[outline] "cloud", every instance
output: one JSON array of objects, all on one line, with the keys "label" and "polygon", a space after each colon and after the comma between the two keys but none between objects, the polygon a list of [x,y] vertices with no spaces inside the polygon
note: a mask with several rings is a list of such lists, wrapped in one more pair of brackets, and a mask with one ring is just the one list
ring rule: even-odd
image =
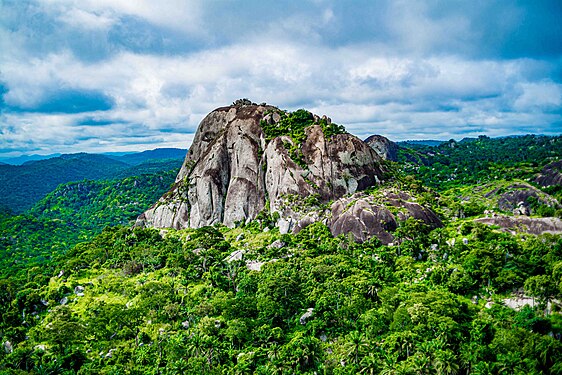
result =
[{"label": "cloud", "polygon": [[0,60],[0,75],[2,100],[0,118],[0,149],[66,151],[123,149],[158,144],[186,147],[202,116],[213,109],[243,97],[289,109],[306,108],[320,114],[327,114],[359,136],[378,133],[397,139],[432,138],[446,139],[485,133],[492,136],[533,132],[560,134],[562,94],[562,31],[555,21],[562,13],[557,2],[532,3],[491,1],[483,3],[453,2],[359,1],[352,3],[324,0],[303,3],[174,1],[157,3],[150,1],[68,0],[4,1],[0,7],[0,43],[4,48]]},{"label": "cloud", "polygon": [[22,107],[13,106],[8,108],[8,110],[15,111],[28,111],[46,113],[76,113],[98,111],[106,111],[111,109],[114,104],[112,99],[107,95],[100,91],[81,90],[73,89],[62,89],[44,93],[42,100],[34,105],[29,107],[22,106]]}]

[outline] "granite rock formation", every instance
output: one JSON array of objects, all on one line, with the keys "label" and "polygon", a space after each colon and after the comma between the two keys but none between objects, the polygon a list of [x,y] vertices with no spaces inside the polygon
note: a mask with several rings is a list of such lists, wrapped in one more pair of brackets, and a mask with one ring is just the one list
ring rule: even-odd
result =
[{"label": "granite rock formation", "polygon": [[[246,100],[240,100],[229,106],[216,109],[204,118],[200,124],[182,167],[172,188],[151,208],[138,218],[137,225],[164,228],[195,228],[220,223],[232,227],[238,223],[253,220],[264,208],[271,214],[278,213],[279,223],[287,231],[293,230],[295,225],[304,216],[294,208],[302,208],[298,202],[308,197],[316,197],[321,202],[328,202],[370,187],[380,182],[382,178],[381,159],[372,148],[356,137],[347,133],[325,136],[321,125],[327,123],[328,119],[315,116],[313,123],[306,127],[304,142],[299,144],[288,134],[268,139],[263,124],[278,125],[286,113],[273,106],[252,103]],[[297,148],[302,160],[293,160],[289,150]]]},{"label": "granite rock formation", "polygon": [[385,160],[396,161],[398,160],[398,150],[399,146],[394,142],[383,136],[379,135],[370,135],[365,141],[381,158]]}]

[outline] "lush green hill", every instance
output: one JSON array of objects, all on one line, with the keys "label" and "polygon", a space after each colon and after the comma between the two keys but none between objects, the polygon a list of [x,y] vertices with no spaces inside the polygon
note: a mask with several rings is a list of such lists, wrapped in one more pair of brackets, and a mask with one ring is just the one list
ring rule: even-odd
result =
[{"label": "lush green hill", "polygon": [[416,145],[412,147],[403,144],[399,152],[399,160],[405,164],[406,171],[418,176],[424,184],[439,190],[443,190],[460,185],[476,184],[497,179],[529,178],[535,175],[546,164],[553,161],[562,159],[562,136],[554,137],[529,135],[518,137],[492,138],[483,136],[476,139],[466,139],[460,142],[450,141],[437,146],[430,146]]},{"label": "lush green hill", "polygon": [[117,157],[112,157],[95,154],[78,154],[64,155],[44,160],[29,161],[20,166],[10,165],[0,165],[0,196],[2,200],[1,205],[8,208],[15,213],[21,213],[32,207],[32,205],[56,188],[59,184],[86,179],[93,180],[100,180],[156,173],[180,167],[185,155],[185,150],[175,149],[158,149]]},{"label": "lush green hill", "polygon": [[[169,231],[165,234],[153,229],[108,228],[91,242],[82,243],[44,267],[28,268],[26,273],[1,280],[0,329],[14,349],[12,353],[0,353],[0,368],[9,373],[25,370],[90,374],[117,373],[152,374],[294,373],[299,374],[416,373],[503,373],[506,368],[522,373],[558,373],[562,359],[562,320],[559,312],[543,313],[548,300],[562,297],[559,269],[562,262],[562,239],[558,236],[515,236],[464,220],[430,232],[417,226],[404,230],[404,239],[399,246],[381,246],[376,240],[361,244],[351,242],[345,237],[332,238],[327,228],[318,222],[295,235],[280,235],[276,228],[265,233],[255,225],[244,228],[207,227],[196,230]],[[516,309],[504,306],[517,300],[511,292],[519,288],[536,297],[537,307]]]},{"label": "lush green hill", "polygon": [[136,176],[146,174],[153,174],[180,168],[183,162],[183,158],[173,158],[171,159],[154,159],[145,161],[137,165],[132,166],[128,168],[118,172],[113,176],[116,178],[124,178],[130,176]]},{"label": "lush green hill", "polygon": [[111,156],[115,159],[126,163],[132,165],[137,165],[151,160],[158,159],[180,159],[183,161],[187,153],[187,149],[169,148],[159,148],[157,149],[151,150],[119,156]]},{"label": "lush green hill", "polygon": [[31,264],[44,265],[51,256],[62,253],[80,241],[89,240],[107,226],[128,225],[135,220],[138,215],[147,209],[163,194],[167,191],[174,180],[177,169],[165,172],[105,181],[97,181],[85,180],[61,185],[36,204],[26,213],[15,216],[7,214],[0,216],[0,232],[2,236],[0,244],[0,275],[8,275],[16,269],[22,269]]},{"label": "lush green hill", "polygon": [[0,165],[0,197],[2,197],[2,204],[18,214],[28,209],[36,202],[62,183],[87,179],[102,179],[107,178],[128,167],[125,163],[101,155],[87,154],[72,154],[44,160],[28,162],[20,166]]},{"label": "lush green hill", "polygon": [[[506,230],[476,221],[488,215],[510,215],[524,207],[532,217],[558,215],[560,202],[547,193],[558,190],[533,186],[534,174],[547,162],[560,157],[560,138],[526,137],[500,140],[481,139],[432,147],[401,150],[404,162],[386,165],[388,181],[365,192],[376,197],[392,188],[408,192],[417,202],[430,205],[440,215],[445,227],[433,229],[411,219],[400,222],[393,243],[384,247],[376,238],[359,245],[343,235],[334,239],[323,223],[312,224],[299,233],[282,235],[265,219],[234,228],[219,226],[180,230],[129,228],[130,220],[156,200],[173,180],[177,171],[109,181],[83,181],[61,185],[24,215],[1,214],[0,335],[5,350],[0,350],[0,374],[478,374],[562,374],[562,235],[524,233],[525,228]],[[425,186],[418,178],[437,189]]]}]

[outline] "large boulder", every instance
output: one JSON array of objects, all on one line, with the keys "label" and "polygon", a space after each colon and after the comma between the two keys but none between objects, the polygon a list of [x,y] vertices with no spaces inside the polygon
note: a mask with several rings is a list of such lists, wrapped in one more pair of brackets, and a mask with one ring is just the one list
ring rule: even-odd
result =
[{"label": "large boulder", "polygon": [[530,215],[535,213],[533,210],[533,202],[537,205],[545,205],[550,207],[559,208],[559,204],[556,199],[536,188],[526,183],[519,182],[495,189],[487,193],[484,197],[491,199],[497,199],[497,206],[499,210],[512,213],[518,215]]},{"label": "large boulder", "polygon": [[541,186],[546,187],[551,186],[562,185],[562,161],[557,161],[549,164],[544,167],[539,175],[536,177],[535,182]]},{"label": "large boulder", "polygon": [[333,203],[331,207],[331,218],[329,225],[331,232],[334,236],[341,234],[350,234],[357,242],[363,242],[369,238],[376,237],[385,245],[394,241],[393,233],[397,228],[400,222],[410,217],[421,221],[433,228],[442,226],[442,222],[436,214],[428,208],[416,203],[410,195],[404,192],[385,192],[377,197],[360,193],[340,199]]},{"label": "large boulder", "polygon": [[[318,197],[319,202],[327,202],[367,188],[376,184],[382,179],[381,159],[368,145],[353,135],[346,133],[325,135],[323,129],[328,122],[310,114],[310,123],[304,130],[304,139],[299,143],[289,134],[282,134],[272,137],[264,129],[279,126],[287,114],[275,107],[263,104],[259,105],[246,101],[237,101],[233,105],[216,109],[204,118],[200,124],[185,160],[173,186],[155,205],[137,218],[137,225],[164,228],[195,228],[220,223],[233,227],[238,223],[253,220],[262,210],[268,209],[270,213],[279,212],[280,222],[288,222],[287,230],[292,230],[292,226],[301,218],[299,201],[311,196]],[[299,151],[298,160],[293,160],[295,149]]]},{"label": "large boulder", "polygon": [[525,216],[505,216],[501,215],[496,217],[476,219],[473,221],[489,225],[497,226],[504,231],[513,233],[522,232],[537,235],[547,233],[558,234],[562,234],[562,219],[552,217],[542,218],[532,218]]},{"label": "large boulder", "polygon": [[371,135],[364,141],[383,159],[393,161],[398,161],[398,150],[399,146],[385,137],[380,135]]}]

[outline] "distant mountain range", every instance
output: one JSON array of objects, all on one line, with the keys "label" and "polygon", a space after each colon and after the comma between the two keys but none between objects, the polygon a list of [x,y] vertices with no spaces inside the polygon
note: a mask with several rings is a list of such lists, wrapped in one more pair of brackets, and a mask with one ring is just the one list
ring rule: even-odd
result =
[{"label": "distant mountain range", "polygon": [[[133,165],[137,165],[147,160],[153,159],[184,158],[187,152],[187,149],[169,148],[158,148],[153,150],[148,150],[140,152],[116,152],[100,153],[95,155],[101,155]],[[31,154],[33,155],[23,155],[12,158],[0,158],[0,165],[4,164],[15,165],[22,165],[29,162],[44,160],[60,157],[63,154],[57,153],[43,155]],[[73,155],[71,154],[65,154],[66,155]]]},{"label": "distant mountain range", "polygon": [[[31,158],[20,165],[0,164],[0,205],[15,213],[21,213],[28,209],[48,193],[56,188],[59,184],[87,179],[92,180],[99,180],[132,176],[171,170],[180,167],[188,150],[165,148],[123,155],[107,155],[82,153],[74,154],[65,154],[42,160],[33,160],[37,155],[28,157]],[[24,161],[23,157],[19,157],[19,161]]]},{"label": "distant mountain range", "polygon": [[433,146],[438,146],[445,142],[446,141],[436,140],[405,140],[407,141],[403,141],[395,142],[400,146],[406,147],[413,146],[430,146],[435,147]]}]

